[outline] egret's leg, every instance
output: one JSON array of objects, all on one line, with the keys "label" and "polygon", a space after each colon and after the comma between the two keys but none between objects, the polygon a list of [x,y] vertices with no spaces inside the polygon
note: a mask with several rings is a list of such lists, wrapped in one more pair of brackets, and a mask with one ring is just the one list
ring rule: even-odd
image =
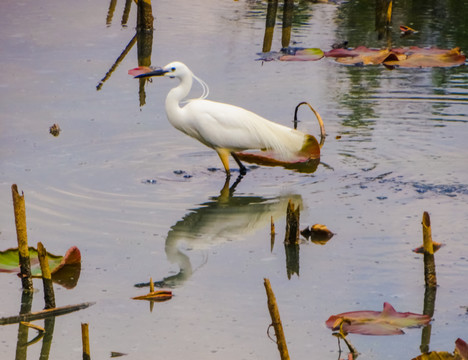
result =
[{"label": "egret's leg", "polygon": [[240,169],[240,174],[242,175],[246,175],[247,171],[246,167],[243,165],[237,156],[234,152],[231,152],[231,154],[234,159],[238,165]]},{"label": "egret's leg", "polygon": [[229,158],[229,151],[226,149],[221,148],[219,149],[215,149],[217,152],[221,160],[226,172],[227,177],[230,177]]}]

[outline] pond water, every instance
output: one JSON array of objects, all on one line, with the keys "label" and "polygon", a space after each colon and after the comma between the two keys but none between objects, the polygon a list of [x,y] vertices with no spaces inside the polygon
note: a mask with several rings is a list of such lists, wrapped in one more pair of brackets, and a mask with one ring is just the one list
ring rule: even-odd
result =
[{"label": "pond water", "polygon": [[[330,315],[353,310],[380,310],[386,300],[399,311],[423,312],[424,288],[422,257],[410,251],[422,243],[421,217],[424,211],[430,212],[434,240],[447,244],[436,255],[438,286],[429,349],[451,351],[458,336],[467,341],[468,211],[468,72],[466,66],[448,68],[396,69],[392,71],[380,66],[344,66],[327,57],[315,62],[256,61],[262,49],[267,5],[259,1],[154,1],[155,26],[150,63],[161,66],[173,60],[183,61],[210,86],[210,99],[238,105],[291,127],[295,105],[306,100],[323,116],[327,133],[319,167],[311,175],[274,167],[253,167],[237,186],[231,198],[219,197],[226,180],[216,153],[172,128],[165,117],[164,99],[174,80],[157,78],[143,89],[126,71],[138,65],[137,45],[132,47],[98,89],[95,89],[135,35],[136,8],[134,3],[126,25],[121,25],[125,3],[104,1],[66,2],[53,0],[45,2],[3,2],[0,6],[1,51],[0,180],[0,251],[17,246],[10,186],[15,183],[25,194],[30,245],[41,241],[51,253],[62,254],[74,244],[83,254],[78,286],[68,290],[56,284],[57,306],[93,301],[95,306],[56,319],[49,359],[81,358],[81,323],[90,323],[91,358],[109,358],[112,351],[126,353],[125,359],[159,358],[176,359],[279,359],[276,346],[265,334],[270,323],[263,280],[269,277],[278,302],[291,359],[338,359],[338,343],[324,323]],[[395,2],[391,32],[379,41],[375,27],[374,1],[352,1],[345,3],[296,2],[290,45],[330,50],[332,44],[348,39],[350,46],[432,46],[468,50],[468,1],[427,1]],[[317,223],[325,225],[336,234],[325,246],[304,241],[300,247],[298,274],[287,268],[283,242],[287,199],[301,205],[301,228]],[[363,359],[410,359],[420,354],[421,329],[406,329],[405,335],[380,337],[348,335]],[[21,298],[20,280],[12,274],[0,274],[0,318],[18,314]],[[151,313],[148,302],[129,300],[148,291],[133,285],[148,282],[151,276],[156,282],[168,277],[175,296],[168,302],[156,303]],[[0,358],[17,359],[18,325],[0,326]],[[318,135],[318,127],[312,113],[301,107],[299,128]],[[35,279],[33,312],[43,309],[42,284]],[[281,3],[271,49],[281,49]],[[401,38],[398,27],[402,23],[420,31],[412,36]],[[28,359],[40,358],[40,342],[27,348]],[[274,216],[277,235],[272,249],[270,235],[270,218]],[[49,127],[56,122],[62,130],[57,138],[49,134]]]}]

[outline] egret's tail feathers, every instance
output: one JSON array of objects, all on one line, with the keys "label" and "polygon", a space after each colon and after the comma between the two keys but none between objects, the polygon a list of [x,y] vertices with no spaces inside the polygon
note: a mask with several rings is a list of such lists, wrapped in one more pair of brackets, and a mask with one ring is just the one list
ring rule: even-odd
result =
[{"label": "egret's tail feathers", "polygon": [[272,150],[277,154],[279,159],[288,161],[297,157],[303,150],[307,152],[310,140],[308,135],[301,132],[276,123],[270,123],[271,128],[269,135],[264,137],[265,146],[268,150]]}]

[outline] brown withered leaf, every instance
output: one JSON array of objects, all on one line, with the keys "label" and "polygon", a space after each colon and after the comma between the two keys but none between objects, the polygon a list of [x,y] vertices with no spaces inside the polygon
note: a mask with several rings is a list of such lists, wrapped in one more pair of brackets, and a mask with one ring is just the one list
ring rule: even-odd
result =
[{"label": "brown withered leaf", "polygon": [[334,236],[334,233],[329,230],[325,225],[319,224],[315,224],[310,227],[311,228],[307,227],[301,231],[301,235],[307,239],[309,239],[313,242],[317,244],[323,245]]},{"label": "brown withered leaf", "polygon": [[134,297],[131,299],[140,300],[146,300],[160,302],[170,300],[172,297],[172,291],[166,290],[158,290],[149,293],[145,295]]}]

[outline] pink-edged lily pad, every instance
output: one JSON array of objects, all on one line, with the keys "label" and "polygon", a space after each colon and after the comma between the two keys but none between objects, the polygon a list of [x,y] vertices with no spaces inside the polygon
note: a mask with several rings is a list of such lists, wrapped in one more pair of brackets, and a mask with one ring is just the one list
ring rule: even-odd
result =
[{"label": "pink-edged lily pad", "polygon": [[288,54],[280,56],[279,59],[281,61],[315,61],[319,60],[324,57],[324,53],[321,49],[317,48],[308,48],[306,49],[299,49],[293,54]]},{"label": "pink-edged lily pad", "polygon": [[352,49],[342,48],[336,48],[338,49],[333,49],[324,53],[324,56],[327,57],[341,58],[342,57],[354,57],[359,56],[359,52]]},{"label": "pink-edged lily pad", "polygon": [[240,160],[242,160],[248,163],[252,163],[265,166],[281,166],[287,169],[297,170],[297,172],[308,173],[312,173],[316,170],[318,165],[320,162],[320,145],[314,136],[308,134],[307,142],[294,158],[286,160],[278,159],[277,154],[269,151],[259,152],[244,152],[236,153]]},{"label": "pink-edged lily pad", "polygon": [[388,302],[384,303],[383,311],[355,311],[342,313],[337,315],[333,315],[326,321],[326,325],[333,330],[342,329],[345,333],[350,333],[366,335],[395,335],[404,334],[401,328],[416,327],[426,325],[430,322],[431,318],[427,315],[405,312],[406,313],[397,312]]},{"label": "pink-edged lily pad", "polygon": [[333,49],[323,54],[327,57],[335,57],[337,62],[348,65],[372,65],[383,64],[389,68],[400,67],[412,68],[429,67],[448,67],[461,65],[465,63],[466,57],[461,53],[460,48],[448,49],[440,49],[435,47],[427,48],[422,48],[414,46],[410,47],[389,49],[371,49],[364,46],[360,46],[354,49]]},{"label": "pink-edged lily pad", "polygon": [[[388,57],[390,53],[390,49],[372,49],[362,46],[360,46],[352,50],[350,50],[351,56],[346,57],[342,56],[335,57],[337,62],[348,65],[375,65],[380,64]],[[331,56],[329,51],[327,56]],[[335,49],[338,50],[345,50],[343,49]],[[339,52],[334,53],[339,55]]]},{"label": "pink-edged lily pad", "polygon": [[[81,255],[79,250],[75,245],[74,247],[69,248],[64,256],[47,253],[48,257],[49,265],[53,281],[67,288],[75,287],[80,274],[81,266]],[[0,252],[0,272],[13,273],[20,273],[18,248],[12,248]],[[29,247],[29,251],[32,276],[37,278],[42,276],[37,250],[33,247]]]}]

